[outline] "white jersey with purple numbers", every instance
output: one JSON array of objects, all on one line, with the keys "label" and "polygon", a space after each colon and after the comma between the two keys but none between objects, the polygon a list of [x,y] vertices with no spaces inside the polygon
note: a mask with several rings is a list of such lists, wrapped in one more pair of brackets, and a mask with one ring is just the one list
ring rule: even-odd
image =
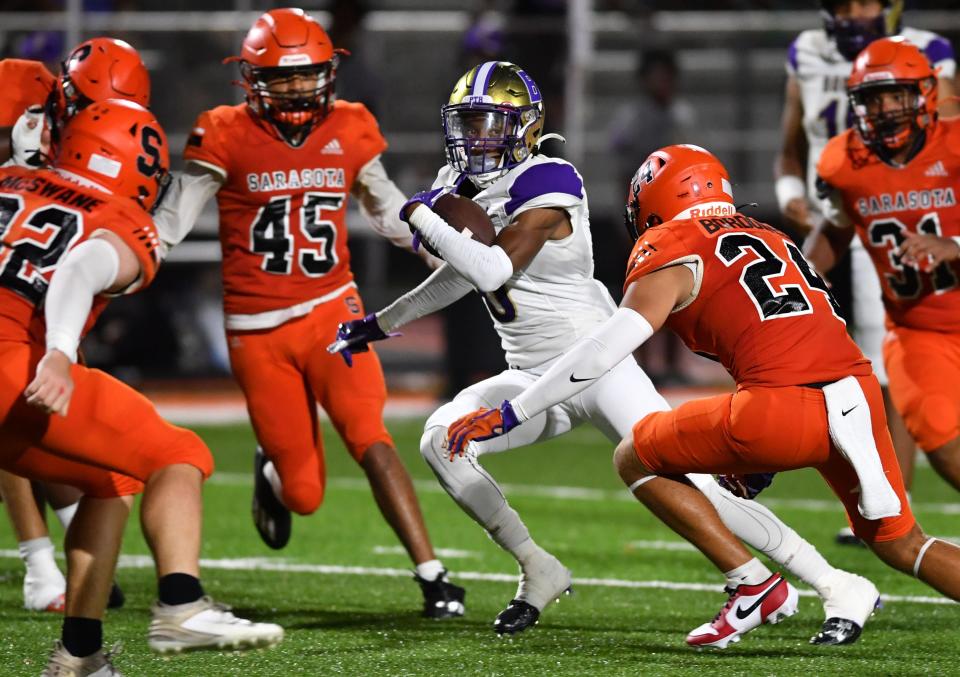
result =
[{"label": "white jersey with purple numbers", "polygon": [[[549,240],[528,265],[513,275],[501,289],[482,295],[500,337],[507,361],[512,367],[526,369],[542,364],[557,356],[612,315],[617,306],[605,287],[593,277],[594,267],[587,198],[581,177],[573,166],[564,160],[537,155],[510,170],[475,196],[473,200],[484,208],[499,233],[524,212],[537,208],[557,208],[566,210],[574,232],[563,240]],[[458,175],[455,170],[446,166],[440,170],[434,187],[454,184]]]},{"label": "white jersey with purple numbers", "polygon": [[[829,139],[853,125],[846,91],[846,81],[852,70],[852,64],[840,54],[833,39],[822,29],[802,31],[789,48],[786,69],[788,74],[796,78],[800,88],[803,111],[803,126],[808,143],[807,172],[808,197],[816,199],[815,181],[817,160]],[[939,69],[939,78],[954,78],[956,67],[953,48],[949,40],[930,31],[908,28],[903,28],[900,34],[923,51],[934,67]]]}]

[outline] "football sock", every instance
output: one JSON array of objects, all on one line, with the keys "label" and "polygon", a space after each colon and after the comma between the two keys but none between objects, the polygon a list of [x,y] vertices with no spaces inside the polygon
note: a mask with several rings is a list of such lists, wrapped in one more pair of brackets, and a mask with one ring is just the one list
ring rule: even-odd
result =
[{"label": "football sock", "polygon": [[19,553],[30,575],[41,578],[63,579],[62,574],[56,564],[54,556],[54,545],[49,537],[41,537],[21,542],[18,545]]},{"label": "football sock", "polygon": [[263,475],[268,481],[277,500],[283,504],[283,492],[281,479],[272,461],[267,461],[264,465],[262,471]]},{"label": "football sock", "polygon": [[[791,529],[790,531],[795,545],[793,553],[786,556],[784,560],[777,559],[789,572],[805,583],[819,590],[818,582],[836,569],[828,563],[813,545],[803,539]],[[786,546],[777,550],[787,551]]]},{"label": "football sock", "polygon": [[438,559],[434,559],[417,564],[415,568],[417,576],[427,581],[434,581],[445,571],[441,561]]},{"label": "football sock", "polygon": [[511,553],[521,563],[532,554],[530,546],[537,547],[530,537],[529,532],[517,513],[504,501],[496,511],[483,525],[487,530],[491,539],[501,547]]},{"label": "football sock", "polygon": [[79,502],[74,503],[59,509],[55,509],[54,511],[59,521],[65,530],[68,529],[78,508]]},{"label": "football sock", "polygon": [[756,585],[768,579],[773,573],[759,560],[755,557],[746,563],[732,570],[725,572],[728,587],[734,588],[740,585]]},{"label": "football sock", "polygon": [[191,603],[200,599],[204,594],[200,581],[192,575],[180,573],[173,573],[160,578],[158,582],[158,595],[161,603],[167,605],[175,605]]},{"label": "football sock", "polygon": [[75,657],[82,658],[91,655],[102,648],[102,620],[69,616],[64,618],[62,629],[62,642],[66,650]]}]

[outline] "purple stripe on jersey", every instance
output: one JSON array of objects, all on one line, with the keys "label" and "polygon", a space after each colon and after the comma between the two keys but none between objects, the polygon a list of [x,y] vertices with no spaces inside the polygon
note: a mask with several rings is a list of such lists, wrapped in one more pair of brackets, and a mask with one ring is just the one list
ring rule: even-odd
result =
[{"label": "purple stripe on jersey", "polygon": [[795,39],[790,45],[788,49],[787,61],[789,65],[790,70],[794,73],[798,71],[797,48],[797,39]]},{"label": "purple stripe on jersey", "polygon": [[509,190],[510,199],[505,206],[506,214],[510,215],[530,200],[549,193],[566,193],[579,199],[583,199],[583,183],[571,165],[551,162],[535,165],[521,174],[513,183]]},{"label": "purple stripe on jersey", "polygon": [[527,88],[530,97],[531,103],[536,103],[541,101],[542,97],[539,89],[530,76],[523,70],[519,70],[518,74],[525,84]]},{"label": "purple stripe on jersey", "polygon": [[949,40],[941,37],[937,37],[930,41],[923,50],[924,53],[932,65],[935,65],[942,61],[954,59],[954,50]]}]

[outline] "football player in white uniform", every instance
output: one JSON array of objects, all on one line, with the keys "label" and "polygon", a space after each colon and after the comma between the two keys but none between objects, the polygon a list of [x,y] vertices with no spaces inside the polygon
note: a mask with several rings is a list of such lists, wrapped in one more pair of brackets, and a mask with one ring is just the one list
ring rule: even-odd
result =
[{"label": "football player in white uniform", "polygon": [[[553,407],[502,437],[472,445],[466,457],[451,463],[446,446],[447,425],[480,406],[491,407],[521,392],[573,344],[613,315],[617,305],[594,276],[587,198],[581,176],[569,162],[539,154],[544,114],[541,94],[530,77],[515,64],[487,61],[463,75],[442,111],[448,160],[430,189],[412,197],[401,212],[419,237],[447,262],[419,286],[376,314],[342,325],[330,352],[357,353],[411,320],[432,313],[476,289],[482,294],[499,335],[510,369],[466,389],[428,418],[420,450],[448,493],[505,550],[519,562],[521,573],[517,594],[493,624],[498,633],[515,633],[535,624],[546,605],[571,586],[571,572],[535,542],[493,478],[479,465],[479,456],[514,449],[563,434],[580,423],[591,422],[614,442],[622,438],[640,416],[669,407],[634,360],[624,361],[575,398]],[[666,498],[651,509],[670,524],[681,524],[693,542],[723,543],[728,556],[710,559],[726,574],[728,585],[763,585],[766,592],[782,581],[742,547],[730,530],[816,588],[824,599],[828,620],[814,642],[828,644],[853,642],[878,598],[876,588],[866,579],[832,568],[815,549],[761,505],[738,498],[720,488],[708,474],[688,478],[702,493],[691,491],[692,496]],[[430,208],[441,195],[453,192],[473,199],[490,217],[499,236],[492,246],[461,236]],[[783,602],[765,619],[769,622],[796,611],[796,592],[783,582]],[[690,644],[710,644],[709,623],[689,635]]]},{"label": "football player in white uniform", "polygon": [[[852,116],[846,92],[846,82],[857,54],[872,41],[888,35],[901,35],[920,48],[938,72],[942,116],[960,113],[960,106],[950,99],[954,91],[953,81],[956,67],[952,45],[947,39],[933,32],[900,26],[903,0],[821,0],[820,5],[825,27],[801,32],[789,47],[786,69],[787,73],[786,98],[782,121],[782,147],[775,164],[777,202],[783,216],[804,234],[823,223],[823,211],[816,199],[816,165],[827,140],[851,126]],[[855,340],[872,363],[883,390],[888,420],[906,486],[911,484],[916,447],[887,393],[887,376],[883,364],[881,345],[885,333],[880,284],[869,256],[856,238],[850,248]],[[847,527],[837,536],[840,543],[860,543]]]}]

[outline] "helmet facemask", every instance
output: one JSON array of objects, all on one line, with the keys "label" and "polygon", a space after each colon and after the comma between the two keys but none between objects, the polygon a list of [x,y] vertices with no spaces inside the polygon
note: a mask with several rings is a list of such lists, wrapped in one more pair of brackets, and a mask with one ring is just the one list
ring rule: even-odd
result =
[{"label": "helmet facemask", "polygon": [[[887,153],[896,153],[917,142],[931,121],[927,109],[922,81],[907,80],[863,85],[850,90],[849,95],[851,106],[856,116],[858,130],[865,144],[875,150]],[[926,87],[932,87],[934,83],[928,83]]]},{"label": "helmet facemask", "polygon": [[495,172],[494,178],[525,161],[530,155],[524,138],[528,130],[541,117],[537,106],[518,107],[493,104],[451,104],[443,107],[442,112],[447,160],[449,165],[458,172],[466,174],[472,178]]},{"label": "helmet facemask", "polygon": [[839,52],[848,61],[853,61],[860,52],[871,43],[886,36],[898,33],[900,28],[901,3],[884,2],[884,7],[880,14],[871,18],[843,18],[835,16],[833,12],[835,6],[840,3],[836,0],[826,0],[821,3],[821,14],[826,32],[835,42]]},{"label": "helmet facemask", "polygon": [[338,56],[323,63],[294,66],[255,68],[245,62],[241,62],[241,73],[247,86],[249,102],[258,113],[271,124],[282,138],[292,146],[299,147],[313,130],[328,114],[335,98],[334,87]]}]

